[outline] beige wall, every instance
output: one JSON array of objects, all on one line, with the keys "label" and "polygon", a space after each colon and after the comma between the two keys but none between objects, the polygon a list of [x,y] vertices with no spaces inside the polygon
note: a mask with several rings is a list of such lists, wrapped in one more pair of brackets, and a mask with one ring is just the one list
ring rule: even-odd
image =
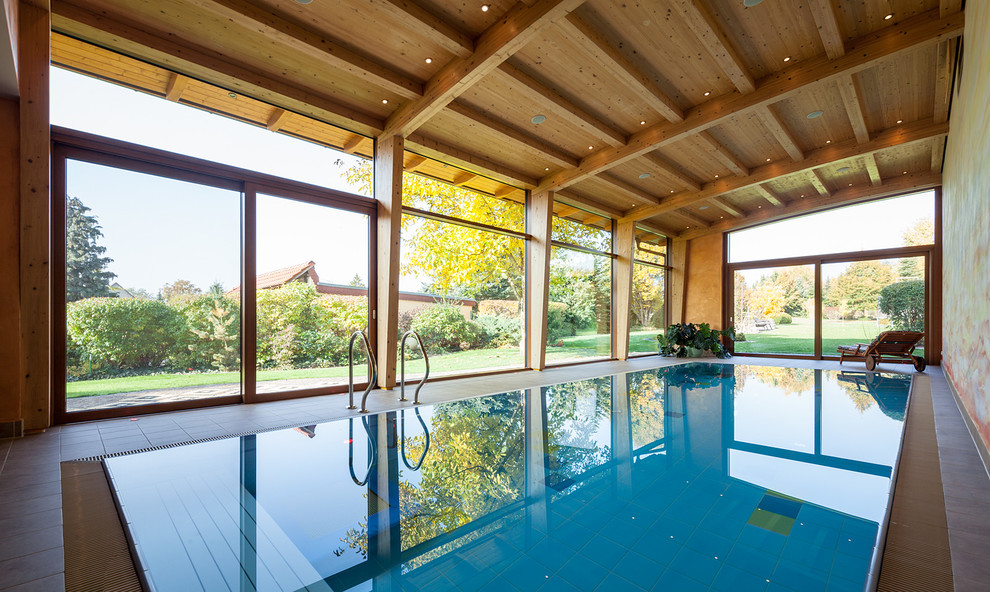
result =
[{"label": "beige wall", "polygon": [[949,137],[943,174],[943,362],[945,370],[964,403],[967,411],[979,430],[985,445],[990,444],[990,106],[990,1],[967,2],[963,58],[960,81],[953,101]]},{"label": "beige wall", "polygon": [[19,135],[16,131],[19,127],[19,105],[16,100],[0,99],[0,132],[0,277],[4,278],[0,286],[0,422],[15,421],[21,419],[19,387],[20,372],[19,277]]},{"label": "beige wall", "polygon": [[722,329],[722,271],[723,241],[721,233],[715,233],[690,240],[687,245],[685,286],[684,293],[684,323],[708,323],[715,329]]}]

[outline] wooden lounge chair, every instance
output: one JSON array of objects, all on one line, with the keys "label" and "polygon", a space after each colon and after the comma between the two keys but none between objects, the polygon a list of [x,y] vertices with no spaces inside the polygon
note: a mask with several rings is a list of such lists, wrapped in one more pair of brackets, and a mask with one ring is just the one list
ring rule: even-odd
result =
[{"label": "wooden lounge chair", "polygon": [[860,344],[844,346],[840,346],[836,349],[840,355],[840,364],[846,359],[864,360],[867,370],[873,371],[884,358],[892,358],[910,361],[918,372],[924,371],[926,363],[923,357],[912,355],[917,343],[924,337],[924,333],[913,331],[887,331],[880,334],[870,344]]}]

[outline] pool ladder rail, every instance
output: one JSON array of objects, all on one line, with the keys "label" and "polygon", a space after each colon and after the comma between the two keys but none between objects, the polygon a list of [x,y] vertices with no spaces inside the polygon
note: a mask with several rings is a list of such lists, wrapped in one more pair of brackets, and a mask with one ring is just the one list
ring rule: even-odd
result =
[{"label": "pool ladder rail", "polygon": [[[353,482],[359,486],[367,485],[371,477],[378,454],[378,448],[375,436],[372,432],[368,416],[360,418],[367,437],[368,447],[368,460],[366,470],[363,478],[358,478],[354,466],[354,423],[355,417],[349,418],[348,456],[348,469]],[[413,410],[423,430],[424,436],[422,453],[416,463],[410,462],[406,450],[405,423],[405,409],[400,410],[400,432],[399,443],[401,460],[406,467],[412,471],[417,471],[421,468],[430,448],[431,440],[429,429],[418,408]],[[394,446],[394,423],[393,425],[392,436],[390,446]]]},{"label": "pool ladder rail", "polygon": [[405,373],[405,352],[406,342],[409,337],[415,337],[425,362],[425,374],[417,385],[414,394],[414,405],[420,405],[419,396],[420,391],[428,379],[430,372],[430,366],[427,351],[419,334],[413,330],[409,330],[402,335],[400,353],[400,396],[399,401],[405,401],[409,400],[405,396],[405,386],[406,382]]},{"label": "pool ladder rail", "polygon": [[348,388],[349,398],[349,404],[347,409],[355,409],[354,400],[353,353],[355,341],[360,336],[365,346],[372,371],[372,375],[362,396],[360,413],[369,413],[366,405],[366,401],[369,394],[374,388],[378,377],[378,369],[376,359],[374,355],[368,338],[365,332],[362,330],[353,332],[350,338],[348,350],[348,370],[349,384]]}]

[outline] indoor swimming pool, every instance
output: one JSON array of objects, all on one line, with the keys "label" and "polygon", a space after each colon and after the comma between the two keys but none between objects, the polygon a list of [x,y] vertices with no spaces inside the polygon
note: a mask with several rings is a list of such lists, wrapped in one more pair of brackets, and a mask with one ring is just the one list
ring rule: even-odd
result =
[{"label": "indoor swimming pool", "polygon": [[590,590],[860,591],[873,587],[901,442],[911,377],[900,375],[702,363],[691,363],[418,407],[407,405],[402,410],[110,458],[104,461],[146,587],[154,590],[557,591]]}]

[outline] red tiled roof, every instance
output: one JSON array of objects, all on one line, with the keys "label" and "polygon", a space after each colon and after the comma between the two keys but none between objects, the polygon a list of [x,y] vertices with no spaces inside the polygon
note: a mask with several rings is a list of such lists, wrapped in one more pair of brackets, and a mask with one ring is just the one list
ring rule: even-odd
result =
[{"label": "red tiled roof", "polygon": [[[294,265],[267,272],[257,275],[256,280],[257,289],[264,289],[280,287],[308,272],[314,284],[318,284],[319,280],[315,270],[315,262],[310,261]],[[240,285],[227,292],[227,295],[232,296],[240,293]]]}]

